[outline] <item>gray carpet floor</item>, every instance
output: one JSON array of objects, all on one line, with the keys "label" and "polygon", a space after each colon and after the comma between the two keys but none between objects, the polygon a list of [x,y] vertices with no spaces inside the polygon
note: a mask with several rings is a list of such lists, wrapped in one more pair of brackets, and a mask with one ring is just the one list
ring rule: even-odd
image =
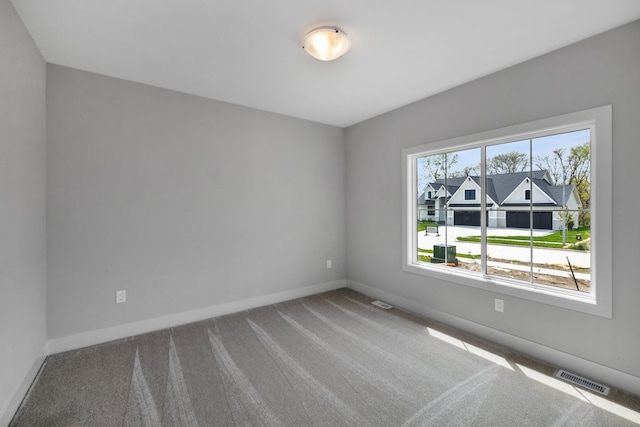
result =
[{"label": "gray carpet floor", "polygon": [[385,310],[372,306],[370,298],[346,289],[330,292],[95,346],[49,356],[11,424],[15,426],[451,426],[634,426],[640,418],[640,399],[614,390],[608,401],[551,378],[555,369],[455,330],[396,309]]}]

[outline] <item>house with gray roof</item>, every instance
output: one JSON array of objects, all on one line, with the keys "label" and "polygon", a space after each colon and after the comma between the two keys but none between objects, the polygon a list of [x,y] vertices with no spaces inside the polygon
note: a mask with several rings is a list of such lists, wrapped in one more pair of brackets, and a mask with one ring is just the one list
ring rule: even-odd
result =
[{"label": "house with gray roof", "polygon": [[[572,185],[553,185],[547,170],[537,170],[530,172],[523,172],[487,175],[486,207],[489,227],[529,228],[533,220],[533,228],[538,229],[560,230],[563,226],[562,213],[566,208],[573,217],[573,223],[578,226],[579,210],[583,207],[576,188]],[[434,221],[441,224],[454,225],[480,226],[481,196],[481,180],[479,176],[468,176],[437,180],[426,185],[425,189],[418,199],[418,220]]]}]

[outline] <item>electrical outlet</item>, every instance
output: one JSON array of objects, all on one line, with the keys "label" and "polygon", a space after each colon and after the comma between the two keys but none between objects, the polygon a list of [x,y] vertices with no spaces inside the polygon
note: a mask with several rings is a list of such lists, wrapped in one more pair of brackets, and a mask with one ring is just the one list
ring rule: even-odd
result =
[{"label": "electrical outlet", "polygon": [[495,311],[502,312],[504,312],[504,300],[500,299],[495,299]]},{"label": "electrical outlet", "polygon": [[331,260],[327,260],[326,263],[326,267],[327,269],[331,269],[332,267],[332,262]]},{"label": "electrical outlet", "polygon": [[116,291],[116,298],[115,300],[116,304],[123,303],[127,302],[126,301],[126,290],[118,290],[120,291]]}]

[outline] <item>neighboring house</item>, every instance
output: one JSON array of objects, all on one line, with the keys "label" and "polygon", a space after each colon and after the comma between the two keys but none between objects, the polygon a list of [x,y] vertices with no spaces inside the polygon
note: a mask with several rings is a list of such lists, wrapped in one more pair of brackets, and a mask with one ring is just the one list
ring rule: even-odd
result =
[{"label": "neighboring house", "polygon": [[[577,210],[583,207],[574,185],[552,185],[548,171],[538,170],[531,172],[522,172],[491,175],[487,176],[487,197],[486,201],[488,227],[530,228],[530,218],[533,217],[533,228],[558,230],[562,229],[562,218],[560,214],[566,207],[573,216],[575,227],[577,227],[579,216]],[[418,198],[418,219],[437,222],[441,224],[480,226],[480,197],[481,191],[480,176],[467,176],[437,181],[427,184],[424,191]]]},{"label": "neighboring house", "polygon": [[427,184],[424,192],[419,196],[418,201],[418,220],[423,221],[431,220],[437,222],[435,218],[436,213],[435,208],[435,195],[437,191],[430,185],[432,184]]}]

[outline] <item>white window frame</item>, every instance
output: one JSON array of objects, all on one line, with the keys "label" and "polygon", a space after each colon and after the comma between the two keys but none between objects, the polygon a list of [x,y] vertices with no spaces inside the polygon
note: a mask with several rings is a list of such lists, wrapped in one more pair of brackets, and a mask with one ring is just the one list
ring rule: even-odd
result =
[{"label": "white window frame", "polygon": [[[612,106],[600,107],[466,136],[459,137],[408,148],[402,150],[402,231],[402,269],[406,272],[416,274],[554,306],[612,319],[612,122]],[[591,128],[591,214],[592,232],[590,293],[584,293],[548,286],[528,286],[492,276],[485,276],[456,269],[418,262],[417,241],[417,216],[416,159],[421,156],[486,146],[517,140],[540,137],[585,128]],[[486,247],[486,228],[481,226],[483,247]]]}]

